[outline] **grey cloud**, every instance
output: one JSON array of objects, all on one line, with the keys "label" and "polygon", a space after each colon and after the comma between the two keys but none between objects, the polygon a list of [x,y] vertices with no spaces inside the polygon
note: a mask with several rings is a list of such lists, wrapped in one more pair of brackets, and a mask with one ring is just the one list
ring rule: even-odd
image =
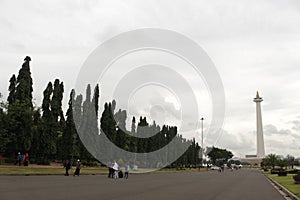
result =
[{"label": "grey cloud", "polygon": [[253,132],[249,132],[245,134],[239,133],[241,134],[232,134],[227,131],[222,129],[222,134],[221,132],[220,138],[217,132],[212,132],[212,134],[210,135],[206,135],[205,138],[205,146],[211,146],[215,145],[215,146],[228,149],[232,151],[235,155],[236,156],[241,156],[255,152],[256,148],[255,143],[256,139],[254,134]]},{"label": "grey cloud", "polygon": [[291,130],[287,129],[283,129],[279,130],[274,125],[270,124],[266,125],[264,127],[264,134],[267,135],[279,134],[280,135],[287,135],[291,134]]},{"label": "grey cloud", "polygon": [[293,125],[292,129],[296,131],[300,131],[300,120],[295,120],[291,122]]}]

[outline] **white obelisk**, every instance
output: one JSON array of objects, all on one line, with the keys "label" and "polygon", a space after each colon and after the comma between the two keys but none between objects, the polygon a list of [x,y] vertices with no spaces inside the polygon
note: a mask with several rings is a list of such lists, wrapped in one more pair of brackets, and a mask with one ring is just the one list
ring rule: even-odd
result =
[{"label": "white obelisk", "polygon": [[263,100],[259,95],[258,91],[256,94],[256,96],[253,101],[256,103],[256,111],[257,129],[257,157],[260,158],[264,158],[265,156],[264,142],[263,135],[262,119],[261,110],[260,102],[264,101]]}]

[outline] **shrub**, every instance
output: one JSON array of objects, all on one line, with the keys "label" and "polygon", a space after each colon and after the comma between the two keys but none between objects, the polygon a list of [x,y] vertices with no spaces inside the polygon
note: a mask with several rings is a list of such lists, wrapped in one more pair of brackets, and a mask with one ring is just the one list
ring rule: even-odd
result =
[{"label": "shrub", "polygon": [[282,170],[278,172],[278,176],[287,176],[287,172],[284,170]]},{"label": "shrub", "polygon": [[300,183],[300,173],[298,171],[298,174],[293,176],[293,180],[294,178],[295,183]]},{"label": "shrub", "polygon": [[291,170],[287,171],[288,174],[296,174],[300,172],[300,170],[296,169]]}]

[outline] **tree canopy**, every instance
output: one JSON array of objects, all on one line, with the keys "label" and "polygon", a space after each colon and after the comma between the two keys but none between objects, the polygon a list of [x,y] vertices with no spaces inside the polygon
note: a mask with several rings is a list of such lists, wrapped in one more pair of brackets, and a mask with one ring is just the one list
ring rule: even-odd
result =
[{"label": "tree canopy", "polygon": [[233,156],[232,152],[228,151],[228,150],[215,147],[212,147],[207,155],[211,160],[213,164],[217,164],[217,161],[220,161],[220,163],[224,163],[228,161],[229,159],[233,157]]}]

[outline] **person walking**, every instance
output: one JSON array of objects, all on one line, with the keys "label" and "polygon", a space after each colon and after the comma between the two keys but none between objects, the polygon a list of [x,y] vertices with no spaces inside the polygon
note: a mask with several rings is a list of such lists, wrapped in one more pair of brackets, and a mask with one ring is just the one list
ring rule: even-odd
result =
[{"label": "person walking", "polygon": [[119,167],[116,161],[115,160],[113,167],[112,167],[114,171],[114,178],[117,179],[118,177],[118,173]]},{"label": "person walking", "polygon": [[78,177],[80,174],[81,164],[79,159],[78,158],[75,171],[73,176],[77,175]]},{"label": "person walking", "polygon": [[64,164],[65,170],[66,168],[65,176],[69,176],[68,170],[69,171],[71,167],[71,165],[69,161],[70,160],[66,160]]},{"label": "person walking", "polygon": [[28,166],[29,154],[27,153],[25,153],[24,160],[24,166]]},{"label": "person walking", "polygon": [[114,171],[112,167],[113,167],[113,163],[110,162],[110,160],[107,164],[108,170],[109,168],[108,178],[113,178],[114,174]]},{"label": "person walking", "polygon": [[125,170],[124,179],[128,179],[128,173],[129,175],[130,167],[128,163],[126,166],[125,164]]},{"label": "person walking", "polygon": [[19,164],[17,165],[21,166],[22,157],[20,152],[18,152],[18,153],[15,165]]}]

